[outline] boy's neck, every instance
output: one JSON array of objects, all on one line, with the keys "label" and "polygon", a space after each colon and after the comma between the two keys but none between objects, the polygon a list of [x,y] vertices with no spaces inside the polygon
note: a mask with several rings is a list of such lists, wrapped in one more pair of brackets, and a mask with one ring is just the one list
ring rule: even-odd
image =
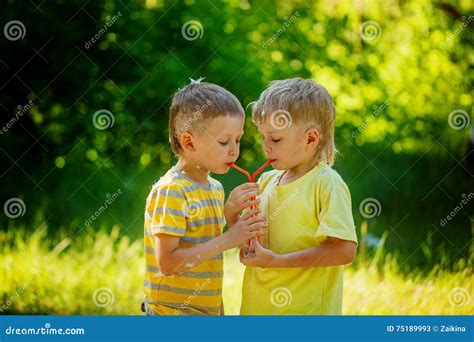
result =
[{"label": "boy's neck", "polygon": [[190,161],[182,157],[180,157],[176,165],[176,169],[184,174],[188,177],[201,184],[206,185],[208,184],[208,177],[209,171]]},{"label": "boy's neck", "polygon": [[287,169],[282,178],[282,182],[289,183],[303,176],[312,169],[320,162],[319,158],[313,159],[315,158],[312,158],[299,164],[292,168],[288,169]]}]

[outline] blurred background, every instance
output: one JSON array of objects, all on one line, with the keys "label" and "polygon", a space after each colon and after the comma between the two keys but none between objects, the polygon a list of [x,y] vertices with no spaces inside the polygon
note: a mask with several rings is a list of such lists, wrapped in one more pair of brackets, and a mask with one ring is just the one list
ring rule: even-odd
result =
[{"label": "blurred background", "polygon": [[[0,168],[1,180],[0,205],[0,314],[139,314],[144,269],[142,240],[144,203],[152,184],[176,162],[168,142],[167,122],[170,99],[178,88],[199,77],[225,87],[235,94],[244,106],[256,99],[271,80],[296,77],[311,78],[324,85],[333,96],[337,109],[336,142],[339,152],[335,167],[351,189],[354,217],[360,242],[357,260],[346,271],[344,314],[473,314],[472,288],[474,175],[474,130],[472,121],[473,9],[471,1],[238,1],[169,1],[161,0],[133,1],[3,1],[0,5],[2,33],[0,37]],[[228,314],[238,314],[242,268],[234,251],[227,252],[224,297]],[[252,171],[264,162],[259,137],[248,112],[239,164]],[[233,170],[219,178],[227,191],[246,180]]]}]

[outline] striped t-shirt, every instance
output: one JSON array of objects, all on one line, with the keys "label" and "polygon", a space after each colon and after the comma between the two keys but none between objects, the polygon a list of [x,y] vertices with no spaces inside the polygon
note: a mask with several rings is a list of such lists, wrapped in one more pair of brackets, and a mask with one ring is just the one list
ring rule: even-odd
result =
[{"label": "striped t-shirt", "polygon": [[173,167],[153,186],[146,203],[144,236],[145,258],[146,270],[144,283],[145,301],[156,314],[165,315],[191,315],[195,314],[220,315],[222,297],[223,258],[221,254],[181,273],[171,276],[165,276],[160,272],[155,255],[155,235],[159,233],[180,237],[180,248],[188,248],[207,241],[222,234],[225,223],[224,212],[224,193],[222,185],[215,179],[208,177],[208,186],[203,185],[189,178]]}]

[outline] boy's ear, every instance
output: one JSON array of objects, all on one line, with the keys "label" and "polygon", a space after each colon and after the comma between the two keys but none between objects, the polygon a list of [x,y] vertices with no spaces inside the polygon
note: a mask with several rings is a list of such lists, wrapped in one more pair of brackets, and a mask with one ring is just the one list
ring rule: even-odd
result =
[{"label": "boy's ear", "polygon": [[314,128],[311,128],[306,131],[306,142],[308,146],[308,147],[313,148],[317,146],[320,140],[321,136],[318,130]]},{"label": "boy's ear", "polygon": [[193,138],[193,136],[190,132],[184,131],[186,132],[182,132],[180,136],[180,142],[181,146],[184,151],[194,151],[195,149]]}]

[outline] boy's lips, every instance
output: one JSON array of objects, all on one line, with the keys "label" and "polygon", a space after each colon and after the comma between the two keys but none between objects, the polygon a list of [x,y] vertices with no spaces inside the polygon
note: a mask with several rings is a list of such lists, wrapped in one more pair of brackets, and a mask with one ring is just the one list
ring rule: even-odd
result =
[{"label": "boy's lips", "polygon": [[[229,162],[231,163],[225,163],[230,167],[235,163],[233,162]],[[272,163],[276,161],[276,159],[269,159],[270,163]]]}]

